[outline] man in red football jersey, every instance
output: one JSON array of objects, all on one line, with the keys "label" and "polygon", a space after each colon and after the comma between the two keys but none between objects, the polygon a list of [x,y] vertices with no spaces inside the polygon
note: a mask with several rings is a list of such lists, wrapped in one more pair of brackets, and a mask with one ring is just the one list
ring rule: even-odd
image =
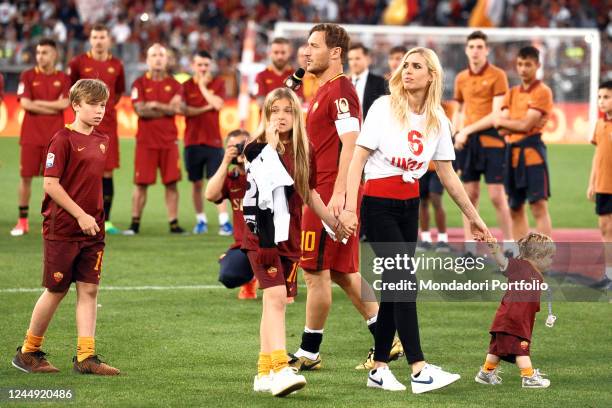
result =
[{"label": "man in red football jersey", "polygon": [[[204,208],[202,194],[204,186],[204,178],[209,179],[216,173],[223,160],[224,154],[220,130],[219,113],[224,104],[225,92],[224,81],[219,77],[213,78],[211,70],[213,62],[212,56],[206,51],[202,50],[195,53],[192,58],[193,77],[182,85],[185,102],[182,110],[186,118],[186,124],[184,142],[184,161],[189,180],[193,183],[193,200],[197,222],[193,230],[193,234],[202,234],[208,232],[208,222]],[[217,203],[219,226],[219,235],[228,236],[232,235],[233,231],[224,201]]]},{"label": "man in red football jersey", "polygon": [[108,135],[110,139],[109,152],[106,158],[105,172],[103,178],[103,191],[105,218],[105,231],[110,234],[117,234],[121,232],[110,223],[110,214],[114,192],[113,179],[113,170],[119,167],[119,145],[117,131],[117,115],[115,107],[125,90],[125,78],[123,65],[121,61],[110,53],[111,45],[111,38],[108,28],[101,24],[95,24],[91,29],[89,39],[91,49],[86,53],[75,57],[69,64],[68,72],[73,84],[79,79],[89,78],[102,80],[108,87],[110,92],[110,97],[106,107],[106,111],[103,121],[98,128],[100,132]]},{"label": "man in red football jersey", "polygon": [[132,221],[129,229],[124,231],[124,235],[134,235],[139,233],[140,222],[143,210],[146,203],[148,186],[155,183],[157,169],[160,169],[162,181],[166,191],[165,196],[171,233],[176,233],[180,234],[185,232],[178,224],[178,197],[177,183],[181,178],[179,163],[180,159],[178,149],[178,132],[175,122],[175,115],[181,110],[182,96],[182,86],[172,77],[167,74],[167,56],[166,49],[160,44],[155,43],[148,49],[146,62],[149,70],[142,76],[136,79],[132,87],[131,96],[135,111],[139,117],[136,139],[134,189],[132,204]]},{"label": "man in red football jersey", "polygon": [[[292,51],[290,43],[286,38],[278,37],[271,42],[269,50],[269,56],[271,63],[262,71],[257,74],[255,79],[257,86],[256,98],[261,107],[267,94],[277,88],[284,86],[284,80],[294,72],[293,67],[289,64],[291,57]],[[300,99],[304,99],[302,88],[299,88],[296,92]]]},{"label": "man in red football jersey", "polygon": [[32,178],[42,175],[45,151],[52,135],[64,127],[63,110],[69,106],[68,96],[70,87],[70,80],[66,74],[55,69],[55,65],[57,57],[57,47],[55,41],[44,37],[38,43],[36,49],[36,67],[25,71],[21,75],[17,93],[21,105],[25,112],[21,128],[20,143],[21,147],[20,164],[20,173],[21,179],[18,192],[19,217],[16,225],[11,231],[11,236],[21,236],[29,231],[28,216]]},{"label": "man in red football jersey", "polygon": [[[318,78],[320,86],[310,105],[306,120],[307,133],[315,151],[317,174],[316,189],[335,216],[339,216],[344,207],[348,167],[353,154],[356,139],[360,130],[361,115],[359,99],[351,80],[343,74],[343,62],[347,57],[350,38],[343,28],[335,24],[318,24],[311,29],[305,53],[307,61],[307,70]],[[300,265],[304,270],[304,276],[307,286],[306,323],[300,348],[292,357],[290,364],[300,369],[311,370],[320,368],[319,348],[322,341],[324,327],[331,305],[331,281],[335,282],[342,288],[366,321],[369,329],[374,334],[378,307],[373,294],[362,294],[362,279],[359,271],[359,240],[352,235],[345,244],[332,240],[326,232],[320,219],[309,208],[305,208],[302,223],[302,254]],[[395,341],[392,358],[399,354],[400,343]],[[363,301],[368,297],[374,301]]]}]

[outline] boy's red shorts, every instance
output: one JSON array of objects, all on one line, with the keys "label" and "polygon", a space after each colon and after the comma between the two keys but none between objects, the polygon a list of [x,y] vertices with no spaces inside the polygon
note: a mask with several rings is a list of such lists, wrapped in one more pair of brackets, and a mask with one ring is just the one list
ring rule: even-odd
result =
[{"label": "boy's red shorts", "polygon": [[103,240],[74,241],[66,241],[48,240],[44,239],[44,246],[43,273],[43,286],[53,292],[62,292],[68,289],[71,283],[77,281],[88,283],[99,284],[102,267],[102,261],[105,244]]},{"label": "boy's red shorts", "polygon": [[502,332],[491,332],[491,338],[488,353],[499,357],[503,360],[514,364],[517,356],[530,356],[530,341],[526,339]]}]

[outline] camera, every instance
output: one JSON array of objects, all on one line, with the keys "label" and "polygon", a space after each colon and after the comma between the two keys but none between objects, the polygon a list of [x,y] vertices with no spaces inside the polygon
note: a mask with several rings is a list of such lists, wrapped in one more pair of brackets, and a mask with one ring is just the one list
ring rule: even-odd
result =
[{"label": "camera", "polygon": [[244,149],[245,145],[245,142],[244,142],[234,145],[234,146],[237,150],[237,154],[239,155],[233,158],[231,163],[235,165],[237,165],[239,164],[238,159],[239,156],[243,154]]}]

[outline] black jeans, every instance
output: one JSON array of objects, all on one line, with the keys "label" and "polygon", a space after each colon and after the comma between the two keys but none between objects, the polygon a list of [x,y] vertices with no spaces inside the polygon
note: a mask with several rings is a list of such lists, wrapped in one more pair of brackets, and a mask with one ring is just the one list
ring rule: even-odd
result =
[{"label": "black jeans", "polygon": [[[414,257],[418,232],[419,198],[401,200],[364,196],[362,204],[366,228],[366,234],[376,256],[386,258],[406,255],[410,258]],[[416,301],[416,290],[399,292],[395,291],[382,291],[381,300],[377,319],[375,339],[375,361],[387,362],[396,330],[403,346],[409,365],[425,359],[421,350]],[[402,281],[417,284],[416,277],[409,268],[401,270],[385,270],[382,275],[383,285]]]}]

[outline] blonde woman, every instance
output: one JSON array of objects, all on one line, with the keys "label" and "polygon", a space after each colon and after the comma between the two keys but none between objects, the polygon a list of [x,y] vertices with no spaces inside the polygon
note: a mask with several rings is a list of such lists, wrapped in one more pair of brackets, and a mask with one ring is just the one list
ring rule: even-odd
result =
[{"label": "blonde woman", "polygon": [[[418,233],[419,179],[427,170],[429,162],[433,160],[438,175],[445,188],[469,221],[474,239],[481,241],[490,236],[487,227],[469,200],[458,177],[451,166],[455,157],[451,137],[451,126],[441,106],[443,72],[437,56],[432,50],[418,47],[408,51],[390,79],[390,95],[379,98],[372,106],[361,131],[349,169],[346,205],[339,219],[346,228],[357,225],[357,199],[359,183],[364,166],[366,182],[362,204],[368,238],[377,257],[394,257],[398,253],[413,257]],[[459,375],[449,373],[426,362],[421,348],[416,306],[416,291],[404,291],[382,290],[375,339],[374,369],[369,372],[367,386],[399,392],[407,388],[392,375],[387,363],[395,331],[397,330],[412,371],[411,382],[413,393],[421,393],[444,387],[459,379]],[[411,268],[399,270],[385,270],[382,275],[383,285],[406,280],[416,283],[416,278]]]},{"label": "blonde woman", "polygon": [[[242,244],[263,293],[263,309],[260,328],[260,351],[258,363],[258,374],[254,380],[254,391],[270,392],[275,396],[285,396],[304,387],[307,381],[288,365],[285,338],[285,309],[288,297],[295,297],[297,290],[296,280],[300,251],[302,204],[306,204],[342,238],[353,233],[355,228],[343,232],[337,231],[339,223],[326,207],[315,190],[316,168],[305,130],[300,102],[295,93],[287,88],[278,88],[267,95],[263,107],[263,118],[259,131],[245,148],[247,163],[247,191],[243,200],[245,221],[248,227]],[[265,208],[266,197],[273,197],[273,211]],[[269,195],[269,189],[275,190]]]}]

